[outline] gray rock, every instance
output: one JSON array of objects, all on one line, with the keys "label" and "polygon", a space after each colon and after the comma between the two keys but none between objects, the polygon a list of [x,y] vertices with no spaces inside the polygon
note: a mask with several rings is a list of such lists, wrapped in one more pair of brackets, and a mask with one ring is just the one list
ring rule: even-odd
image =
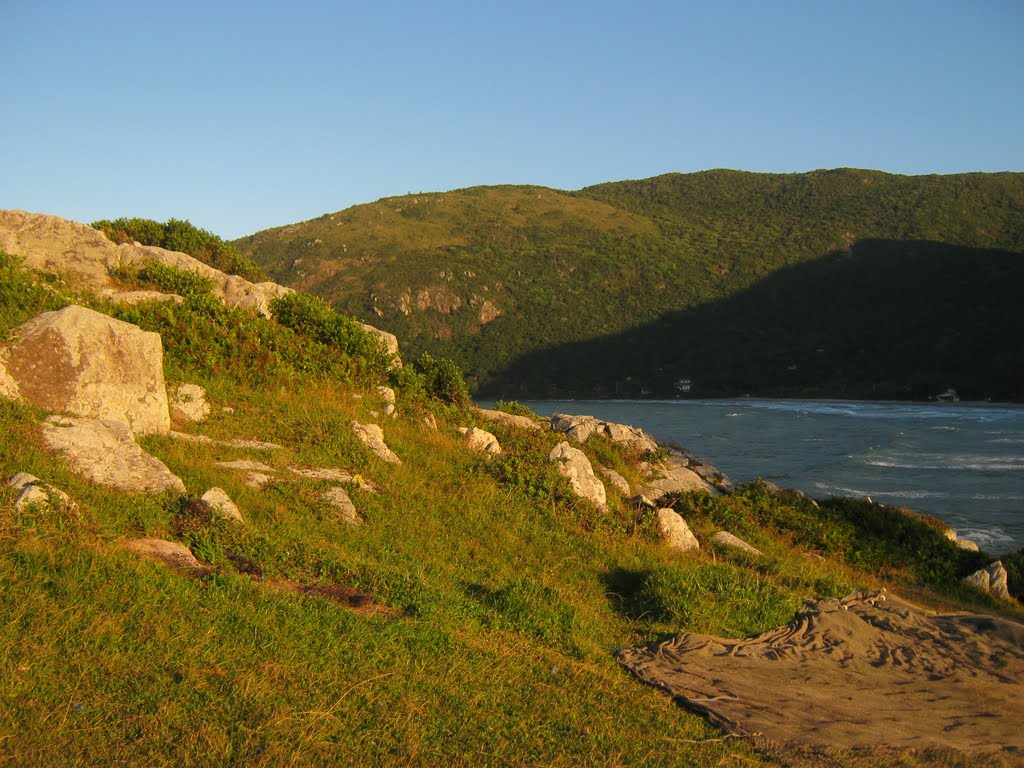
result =
[{"label": "gray rock", "polygon": [[402,367],[402,362],[399,353],[399,343],[395,335],[377,328],[371,325],[356,321],[362,329],[376,338],[388,354],[392,356],[390,367],[392,370],[397,369]]},{"label": "gray rock", "polygon": [[169,436],[176,439],[189,442],[255,450],[279,450],[284,447],[275,443],[249,439],[216,440],[204,435],[183,433],[175,431],[170,431]]},{"label": "gray rock", "polygon": [[496,437],[491,433],[475,427],[470,428],[460,427],[458,431],[465,436],[467,445],[472,449],[494,455],[498,455],[502,453],[500,444]]},{"label": "gray rock", "polygon": [[1011,597],[1008,590],[1008,575],[1001,561],[996,561],[988,566],[964,578],[962,582],[976,587],[981,590],[988,593],[997,598],[1009,600]]},{"label": "gray rock", "polygon": [[200,571],[209,569],[201,565],[188,547],[181,543],[158,539],[147,539],[139,538],[124,540],[121,546],[125,549],[147,558],[154,559],[174,568]]},{"label": "gray rock", "polygon": [[223,489],[216,487],[212,487],[201,496],[200,500],[207,504],[215,513],[228,520],[241,523],[244,522],[243,518],[237,506]]},{"label": "gray rock", "polygon": [[197,384],[179,384],[174,390],[173,395],[170,401],[170,406],[172,414],[193,422],[203,422],[210,416],[211,408],[206,398],[206,390]]},{"label": "gray rock", "polygon": [[276,470],[274,468],[261,462],[250,460],[236,460],[234,461],[223,461],[215,462],[216,466],[229,469],[243,471],[251,471],[267,473],[272,473]]},{"label": "gray rock", "polygon": [[163,371],[161,339],[159,335],[83,307],[72,305],[61,310],[41,314],[14,330],[17,341],[6,350],[2,364],[6,371],[5,378],[14,381],[20,398],[33,405],[51,411],[89,418],[124,422],[136,433],[169,432],[170,420]]},{"label": "gray rock", "polygon": [[575,494],[591,501],[599,507],[603,509],[607,507],[607,496],[605,487],[595,475],[589,460],[582,450],[572,447],[568,442],[562,441],[549,453],[549,460],[555,463],[560,474],[568,479],[571,487]]},{"label": "gray rock", "polygon": [[636,509],[648,509],[653,510],[658,508],[656,504],[652,499],[642,494],[641,494],[630,497],[625,502],[630,506]]},{"label": "gray rock", "polygon": [[656,442],[642,430],[632,426],[603,421],[592,416],[584,415],[554,414],[549,418],[554,431],[565,433],[581,444],[594,434],[601,434],[616,442],[629,445],[641,451],[655,451],[658,447]]},{"label": "gray rock", "polygon": [[264,473],[256,472],[248,472],[242,476],[242,481],[247,487],[258,489],[263,489],[275,479],[272,476]]},{"label": "gray rock", "polygon": [[700,548],[699,543],[684,519],[672,509],[666,508],[657,509],[656,523],[659,532],[665,542],[670,548],[682,551],[687,551]]},{"label": "gray rock", "polygon": [[599,472],[607,478],[608,480],[624,497],[628,497],[631,493],[631,489],[627,480],[619,473],[612,469],[604,467],[599,467]]},{"label": "gray rock", "polygon": [[353,481],[353,475],[347,471],[335,468],[307,468],[289,467],[289,471],[298,476],[308,479],[347,483]]},{"label": "gray rock", "polygon": [[436,418],[433,413],[428,411],[423,418],[423,423],[430,429],[436,431],[438,427]]},{"label": "gray rock", "polygon": [[726,531],[719,531],[714,535],[712,540],[717,544],[727,547],[738,549],[757,556],[763,556],[762,552],[739,538]]},{"label": "gray rock", "polygon": [[693,491],[715,492],[713,487],[689,467],[689,460],[681,454],[673,453],[663,462],[653,468],[657,476],[653,480],[649,480],[641,492],[655,499],[659,499],[668,494]]},{"label": "gray rock", "polygon": [[322,493],[323,498],[335,509],[337,510],[344,521],[356,525],[361,525],[363,521],[350,497],[344,488],[336,486],[325,489]]},{"label": "gray rock", "polygon": [[533,431],[541,429],[541,425],[536,421],[526,416],[511,414],[496,410],[476,407],[475,411],[482,417],[492,421],[496,421],[507,426]]},{"label": "gray rock", "polygon": [[8,480],[8,485],[20,492],[14,503],[14,508],[20,512],[34,506],[40,506],[74,513],[78,508],[76,503],[63,491],[42,481],[38,478],[26,472],[18,472]]},{"label": "gray rock", "polygon": [[50,449],[62,453],[76,472],[99,485],[116,488],[124,491],[157,493],[166,490],[185,491],[184,483],[161,462],[147,453],[137,444],[131,431],[124,422],[68,417],[50,416],[42,425],[43,440]]},{"label": "gray rock", "polygon": [[393,388],[382,386],[378,386],[376,390],[382,402],[392,405],[396,403],[396,394]]},{"label": "gray rock", "polygon": [[390,463],[401,464],[401,459],[386,445],[381,427],[375,424],[361,424],[356,421],[352,421],[352,428],[357,438],[382,460]]}]

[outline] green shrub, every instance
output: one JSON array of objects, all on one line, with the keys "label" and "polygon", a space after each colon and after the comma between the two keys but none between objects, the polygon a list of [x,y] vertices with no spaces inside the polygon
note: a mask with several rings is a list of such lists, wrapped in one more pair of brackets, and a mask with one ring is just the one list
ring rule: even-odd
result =
[{"label": "green shrub", "polygon": [[274,299],[271,303],[271,312],[278,323],[348,356],[363,359],[369,370],[379,373],[385,373],[391,365],[391,357],[377,338],[366,331],[352,319],[338,313],[321,298],[308,294],[296,292]]},{"label": "green shrub", "polygon": [[416,370],[422,375],[426,392],[431,396],[448,403],[461,407],[467,407],[470,402],[469,391],[462,373],[456,364],[449,359],[441,357],[436,358],[427,353],[423,353],[414,363]]},{"label": "green shrub", "polygon": [[235,246],[224,241],[216,235],[193,225],[186,220],[170,219],[165,223],[143,218],[121,218],[113,220],[99,220],[90,225],[101,231],[114,243],[138,242],[142,244],[159,247],[188,254],[208,265],[227,273],[237,275],[253,282],[260,282],[268,279],[264,271],[256,263],[241,255]]},{"label": "green shrub", "polygon": [[495,410],[514,415],[527,417],[533,419],[538,419],[541,417],[528,407],[514,400],[509,401],[499,400],[495,404]]},{"label": "green shrub", "polygon": [[42,312],[59,309],[66,306],[68,302],[39,282],[38,278],[21,269],[21,259],[0,251],[0,342],[7,341],[9,332],[14,328]]}]

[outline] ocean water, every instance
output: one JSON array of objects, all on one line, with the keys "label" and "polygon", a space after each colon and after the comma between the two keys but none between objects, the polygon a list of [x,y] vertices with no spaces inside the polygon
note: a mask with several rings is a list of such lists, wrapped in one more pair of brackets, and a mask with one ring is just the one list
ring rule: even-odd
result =
[{"label": "ocean water", "polygon": [[606,420],[640,426],[659,440],[673,442],[714,465],[737,483],[760,477],[818,498],[834,495],[864,497],[933,514],[991,553],[1003,553],[1024,548],[1024,406],[980,404],[918,404],[836,401],[727,399],[719,400],[629,401],[531,401],[523,403],[539,414],[565,413],[589,414]]}]

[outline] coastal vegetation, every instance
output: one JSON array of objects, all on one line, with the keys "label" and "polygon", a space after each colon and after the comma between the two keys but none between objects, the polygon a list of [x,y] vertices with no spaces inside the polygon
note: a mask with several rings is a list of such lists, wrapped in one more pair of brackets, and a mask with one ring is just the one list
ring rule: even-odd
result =
[{"label": "coastal vegetation", "polygon": [[[356,327],[310,296],[278,302],[276,320],[223,306],[200,280],[154,264],[120,277],[129,287],[177,288],[185,301],[122,306],[21,267],[18,258],[0,253],[0,337],[38,313],[76,302],[161,334],[167,383],[201,383],[215,407],[201,431],[221,444],[150,435],[140,442],[193,488],[223,487],[245,512],[244,526],[210,514],[193,496],[134,494],[96,486],[42,446],[39,409],[0,398],[0,466],[5,477],[23,469],[66,491],[78,504],[77,512],[37,506],[16,510],[13,489],[0,483],[0,665],[0,763],[14,765],[681,765],[707,766],[791,764],[793,753],[765,751],[728,736],[630,676],[615,663],[616,650],[689,631],[748,637],[788,621],[803,602],[884,586],[935,608],[964,608],[1024,619],[1020,605],[986,596],[959,581],[990,558],[955,547],[934,520],[864,501],[811,499],[757,482],[722,495],[687,493],[669,498],[705,546],[679,553],[662,543],[652,515],[611,490],[606,510],[578,498],[547,457],[562,435],[485,420],[470,404],[458,366],[427,353],[398,369]],[[350,492],[364,523],[352,526],[323,502],[324,480],[288,474],[288,467],[343,467],[358,477]],[[204,567],[191,576],[126,552],[120,542],[142,535],[189,545]],[[637,485],[646,455],[597,435],[581,446],[592,461],[614,469]],[[898,766],[1010,766],[1013,755],[969,756],[947,751],[905,751],[884,756]],[[354,438],[350,424],[379,419],[402,464],[379,461]],[[255,459],[272,467],[275,478],[258,490],[220,462]],[[493,458],[465,447],[459,426],[487,428],[505,449]],[[707,543],[726,527],[764,552],[760,558]],[[819,760],[877,766],[878,756],[825,748]],[[396,389],[397,416],[383,420],[382,384]],[[237,438],[277,443],[279,449],[226,446]],[[1024,594],[1019,557],[1011,568],[1011,591]],[[525,406],[506,400],[502,412],[531,416]]]},{"label": "coastal vegetation", "polygon": [[1024,174],[1010,173],[907,177],[853,168],[796,174],[761,174],[722,170],[603,184],[573,192],[526,186],[494,186],[389,198],[239,239],[236,246],[280,282],[321,295],[340,311],[367,318],[399,336],[410,353],[449,356],[463,369],[473,391],[492,396],[707,396],[744,394],[926,399],[953,387],[964,398],[1023,399],[1020,345],[1024,322],[1010,293],[1024,278]]}]

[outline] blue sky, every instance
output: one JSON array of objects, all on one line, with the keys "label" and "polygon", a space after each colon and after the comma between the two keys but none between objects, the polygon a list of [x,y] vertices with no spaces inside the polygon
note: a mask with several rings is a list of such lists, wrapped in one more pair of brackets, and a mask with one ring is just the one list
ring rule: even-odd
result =
[{"label": "blue sky", "polygon": [[185,219],[228,238],[313,217],[386,196],[483,184],[528,183],[571,190],[599,182],[721,167],[787,173],[847,165],[907,174],[1024,169],[1024,4],[1018,0],[807,2],[654,2],[462,1],[406,2],[197,2],[0,0],[0,26],[6,62],[0,126],[0,208],[20,208],[85,221],[123,216]]}]

